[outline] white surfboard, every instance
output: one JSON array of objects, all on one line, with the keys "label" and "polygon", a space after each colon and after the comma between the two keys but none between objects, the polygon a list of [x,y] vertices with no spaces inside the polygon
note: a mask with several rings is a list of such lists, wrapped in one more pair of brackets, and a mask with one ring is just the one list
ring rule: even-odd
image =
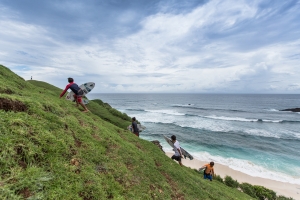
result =
[{"label": "white surfboard", "polygon": [[[191,160],[193,160],[193,156],[190,154],[185,150],[181,147],[180,146],[181,150],[181,151],[185,159],[188,158]],[[175,147],[171,139],[165,136],[164,137],[164,138],[173,149],[175,149]]]},{"label": "white surfboard", "polygon": [[[79,86],[83,91],[84,95],[82,96],[84,96],[90,92],[95,86],[95,83],[91,82],[87,82],[89,83],[85,83]],[[66,96],[66,100],[74,101],[74,92],[72,91]]]},{"label": "white surfboard", "polygon": [[82,99],[84,105],[88,104],[89,102],[90,101],[86,99]]},{"label": "white surfboard", "polygon": [[[139,130],[139,132],[141,132],[145,130],[146,128],[146,127],[140,124],[137,124],[137,126]],[[132,132],[132,125],[130,125],[126,128]]]}]

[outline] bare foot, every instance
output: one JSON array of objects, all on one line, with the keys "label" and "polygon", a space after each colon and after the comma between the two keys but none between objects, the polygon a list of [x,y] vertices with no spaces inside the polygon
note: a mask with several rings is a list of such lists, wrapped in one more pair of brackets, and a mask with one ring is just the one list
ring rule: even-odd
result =
[{"label": "bare foot", "polygon": [[85,111],[81,111],[84,112],[89,112],[89,110],[83,110]]}]

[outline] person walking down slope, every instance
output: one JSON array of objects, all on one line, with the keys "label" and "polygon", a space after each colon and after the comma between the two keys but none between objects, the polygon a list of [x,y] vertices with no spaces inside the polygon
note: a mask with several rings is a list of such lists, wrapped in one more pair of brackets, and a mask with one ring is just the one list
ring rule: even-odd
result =
[{"label": "person walking down slope", "polygon": [[85,105],[84,105],[82,101],[82,97],[84,94],[81,88],[75,83],[74,82],[73,78],[68,78],[68,80],[69,84],[66,87],[64,91],[60,94],[60,98],[66,93],[68,89],[71,89],[74,93],[74,97],[76,101],[77,107],[78,105],[79,103],[84,109],[83,113],[84,112],[88,112],[89,111]]},{"label": "person walking down slope", "polygon": [[173,136],[172,134],[171,139],[173,143],[175,148],[174,149],[175,153],[171,158],[173,161],[174,159],[177,160],[180,165],[180,166],[184,166],[183,165],[181,161],[181,158],[183,158],[179,142],[176,140],[176,136],[174,134]]},{"label": "person walking down slope", "polygon": [[204,172],[204,179],[209,179],[211,182],[214,175],[214,170],[213,165],[214,167],[214,162],[210,162],[210,163],[203,166],[198,170],[202,171],[200,170],[205,169]]},{"label": "person walking down slope", "polygon": [[136,118],[134,116],[132,119],[132,131],[135,135],[139,137],[139,130],[137,126]]}]

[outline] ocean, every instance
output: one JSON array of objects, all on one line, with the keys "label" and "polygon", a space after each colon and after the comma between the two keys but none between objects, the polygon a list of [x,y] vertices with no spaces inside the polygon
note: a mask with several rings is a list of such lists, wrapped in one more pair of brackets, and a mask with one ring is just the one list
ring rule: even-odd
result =
[{"label": "ocean", "polygon": [[185,149],[197,159],[206,162],[213,161],[228,166],[233,169],[254,176],[291,183],[300,184],[300,113],[278,111],[283,109],[300,107],[300,95],[296,94],[188,94],[92,94],[87,95],[89,99],[100,99],[120,111],[127,114],[131,117],[136,117],[139,122],[146,127],[146,130],[140,133],[140,138],[151,141],[154,140],[159,140],[165,151],[172,152],[172,148],[164,141],[163,135],[171,136],[175,134],[181,145]]}]

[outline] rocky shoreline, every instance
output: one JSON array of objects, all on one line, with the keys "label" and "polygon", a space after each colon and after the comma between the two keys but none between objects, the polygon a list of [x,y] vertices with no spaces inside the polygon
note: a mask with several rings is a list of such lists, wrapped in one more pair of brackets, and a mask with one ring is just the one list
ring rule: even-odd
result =
[{"label": "rocky shoreline", "polygon": [[281,111],[287,111],[296,112],[300,112],[300,108],[292,108],[288,109],[280,110]]}]

